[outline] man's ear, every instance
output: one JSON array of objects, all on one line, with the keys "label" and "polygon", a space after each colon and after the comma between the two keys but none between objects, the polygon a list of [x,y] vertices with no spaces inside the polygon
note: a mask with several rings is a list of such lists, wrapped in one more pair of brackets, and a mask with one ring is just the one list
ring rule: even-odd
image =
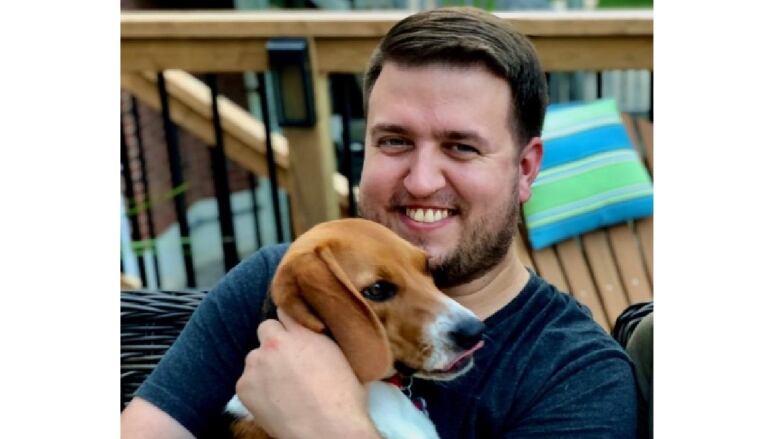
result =
[{"label": "man's ear", "polygon": [[518,202],[522,204],[529,200],[531,196],[531,186],[535,180],[540,170],[543,153],[543,143],[540,137],[532,137],[529,141],[523,148],[520,153],[520,157],[518,163],[518,191],[519,197]]}]

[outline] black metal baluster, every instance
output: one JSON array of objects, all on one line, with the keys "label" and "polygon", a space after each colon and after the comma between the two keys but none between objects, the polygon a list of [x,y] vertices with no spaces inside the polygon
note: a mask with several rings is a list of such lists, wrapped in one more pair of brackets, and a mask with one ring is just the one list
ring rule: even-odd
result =
[{"label": "black metal baluster", "polygon": [[603,76],[602,75],[602,71],[598,71],[596,74],[597,88],[597,98],[600,98],[599,99],[603,97],[603,89],[602,80]]},{"label": "black metal baluster", "polygon": [[[120,119],[120,128],[121,142],[120,149],[121,171],[124,179],[125,187],[125,197],[128,203],[128,207],[127,211],[131,221],[131,236],[134,248],[141,240],[140,227],[138,219],[138,209],[134,207],[137,206],[131,171],[129,165],[129,160],[125,135],[124,125]],[[148,285],[146,269],[143,256],[143,252],[137,255],[140,276],[144,285]]]},{"label": "black metal baluster", "polygon": [[259,248],[263,246],[258,214],[258,210],[259,206],[256,195],[256,190],[258,183],[258,179],[252,172],[247,173],[247,177],[250,187],[250,197],[255,236],[256,240],[256,248]]},{"label": "black metal baluster", "polygon": [[552,92],[551,91],[551,74],[550,72],[546,72],[544,73],[547,92],[548,102],[551,103]]},{"label": "black metal baluster", "polygon": [[224,151],[224,141],[220,117],[217,104],[218,88],[215,74],[208,74],[205,79],[211,91],[212,103],[212,117],[215,139],[215,146],[209,150],[210,154],[213,180],[218,207],[218,214],[222,239],[223,258],[224,266],[226,273],[239,262],[233,223],[233,216],[230,197],[230,191],[227,173],[227,163]]},{"label": "black metal baluster", "polygon": [[[142,136],[140,118],[138,112],[136,97],[131,95],[130,100],[130,108],[134,126],[137,153],[136,158],[140,166],[140,174],[143,192],[143,205],[139,212],[144,210],[147,228],[153,244],[156,237],[155,228],[153,218],[153,211],[150,198],[146,164]],[[156,284],[160,289],[160,270],[156,246],[154,243],[151,247]]]},{"label": "black metal baluster", "polygon": [[283,233],[281,215],[281,210],[278,192],[278,180],[276,172],[276,167],[272,145],[271,128],[270,116],[264,77],[264,73],[257,73],[258,83],[258,92],[260,100],[266,140],[266,160],[268,171],[268,176],[271,186],[271,197],[275,223],[277,242],[283,242]]},{"label": "black metal baluster", "polygon": [[283,192],[283,196],[286,202],[288,223],[289,233],[290,231],[291,240],[296,240],[296,235],[295,230],[293,222],[293,207],[290,200],[289,194]]},{"label": "black metal baluster", "polygon": [[196,286],[194,267],[192,257],[190,232],[186,214],[186,207],[184,195],[184,191],[179,190],[184,184],[181,168],[181,160],[178,145],[177,129],[170,118],[169,102],[163,72],[158,72],[157,76],[158,88],[161,104],[161,109],[163,120],[172,184],[177,193],[174,197],[174,204],[180,232],[181,243],[185,266],[187,287],[192,288]]},{"label": "black metal baluster", "polygon": [[654,100],[653,95],[654,82],[653,79],[654,78],[652,69],[650,72],[650,97],[649,118],[650,122],[653,122]]}]

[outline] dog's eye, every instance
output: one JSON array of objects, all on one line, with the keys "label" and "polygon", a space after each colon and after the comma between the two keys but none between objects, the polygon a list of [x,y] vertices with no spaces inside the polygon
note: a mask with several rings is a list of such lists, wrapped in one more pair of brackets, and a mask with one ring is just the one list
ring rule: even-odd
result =
[{"label": "dog's eye", "polygon": [[361,294],[368,299],[374,301],[378,302],[387,300],[395,296],[397,292],[397,286],[389,282],[382,280],[380,280],[369,286],[361,290]]}]

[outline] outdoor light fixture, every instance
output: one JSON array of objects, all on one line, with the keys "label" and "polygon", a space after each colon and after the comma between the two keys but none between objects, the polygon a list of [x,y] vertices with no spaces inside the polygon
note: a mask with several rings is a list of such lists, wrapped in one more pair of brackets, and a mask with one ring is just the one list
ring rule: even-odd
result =
[{"label": "outdoor light fixture", "polygon": [[271,74],[273,90],[279,125],[283,127],[310,127],[314,126],[316,119],[307,42],[306,38],[272,38],[267,43],[269,69]]}]

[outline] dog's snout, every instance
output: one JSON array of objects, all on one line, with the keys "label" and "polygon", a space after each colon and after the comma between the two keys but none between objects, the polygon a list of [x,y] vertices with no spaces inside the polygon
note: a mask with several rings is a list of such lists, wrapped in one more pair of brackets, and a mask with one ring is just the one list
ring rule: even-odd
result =
[{"label": "dog's snout", "polygon": [[451,340],[459,347],[463,349],[469,349],[473,347],[481,340],[485,327],[485,326],[479,319],[466,319],[459,322],[452,331],[448,334]]}]

